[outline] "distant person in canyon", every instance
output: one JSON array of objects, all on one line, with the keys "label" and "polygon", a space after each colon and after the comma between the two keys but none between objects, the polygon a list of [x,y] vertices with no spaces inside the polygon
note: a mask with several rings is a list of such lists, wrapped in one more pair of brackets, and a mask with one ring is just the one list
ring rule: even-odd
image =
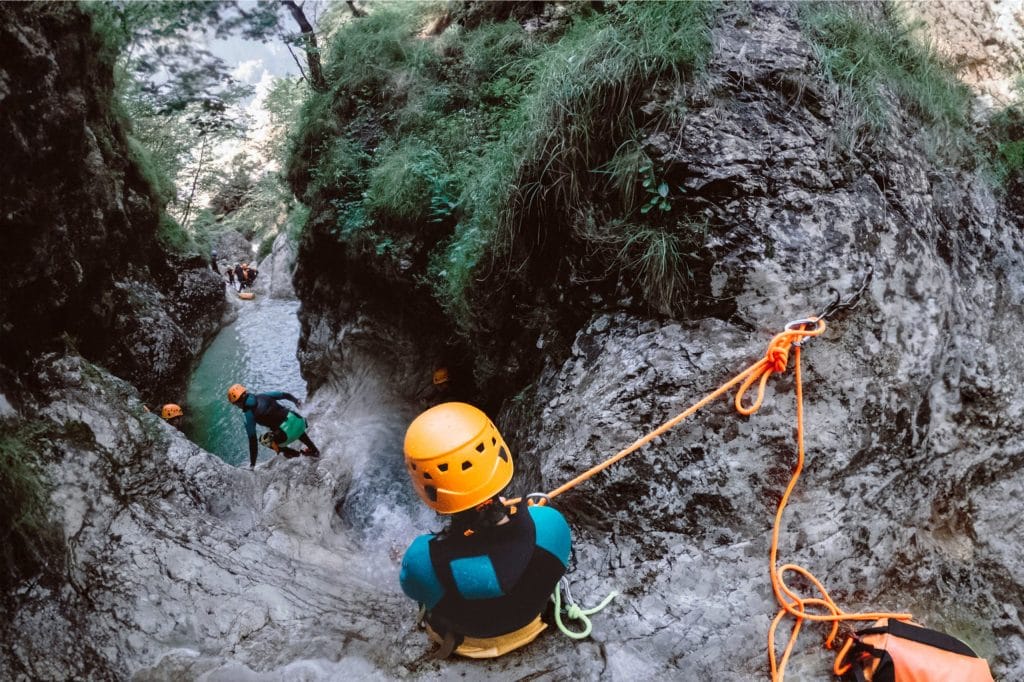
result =
[{"label": "distant person in canyon", "polygon": [[228,279],[227,281],[230,287],[235,288],[235,279],[234,268],[229,265],[226,269]]},{"label": "distant person in canyon", "polygon": [[[301,401],[289,393],[278,391],[256,394],[252,394],[241,384],[234,384],[227,391],[228,400],[243,411],[249,444],[250,468],[255,468],[258,449],[256,431],[256,423],[269,428],[269,436],[263,439],[270,448],[288,458],[294,457],[300,454],[312,457],[319,457],[320,451],[307,434],[308,423],[304,417],[280,404],[278,400],[288,400],[301,408]],[[298,439],[306,446],[301,452],[284,446]]]},{"label": "distant person in canyon", "polygon": [[407,429],[404,445],[406,468],[413,485],[423,502],[441,514],[452,515],[448,528],[437,534],[424,534],[414,540],[403,557],[400,580],[403,591],[423,607],[428,636],[440,645],[434,657],[443,658],[453,653],[472,658],[493,658],[528,644],[548,626],[540,618],[569,561],[571,545],[570,528],[562,515],[550,506],[507,505],[499,495],[513,477],[513,460],[501,435],[484,412],[466,403],[448,402],[433,407],[419,415]]},{"label": "distant person in canyon", "polygon": [[217,263],[218,255],[217,250],[212,250],[210,257],[210,266],[212,270],[218,274],[221,274]]},{"label": "distant person in canyon", "polygon": [[245,282],[245,276],[243,268],[241,264],[236,263],[234,270],[234,276],[237,283],[237,287],[238,291],[244,290]]},{"label": "distant person in canyon", "polygon": [[161,418],[176,428],[181,430],[184,417],[183,409],[178,404],[169,403],[162,406],[160,413]]},{"label": "distant person in canyon", "polygon": [[257,277],[259,273],[255,267],[248,266],[250,267],[245,268],[244,272],[246,279],[245,283],[248,288],[251,288],[254,284]]}]

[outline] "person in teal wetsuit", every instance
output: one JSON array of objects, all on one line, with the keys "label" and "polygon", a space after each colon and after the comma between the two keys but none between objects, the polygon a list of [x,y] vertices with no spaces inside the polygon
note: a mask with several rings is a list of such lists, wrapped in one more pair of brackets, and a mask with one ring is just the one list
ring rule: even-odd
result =
[{"label": "person in teal wetsuit", "polygon": [[[227,391],[228,400],[242,410],[245,418],[245,427],[249,442],[250,468],[255,468],[257,449],[256,423],[271,429],[259,440],[287,458],[295,457],[301,454],[313,457],[319,456],[319,450],[306,432],[308,424],[304,417],[280,404],[278,400],[288,400],[300,407],[300,401],[289,393],[277,391],[251,395],[243,385],[234,384]],[[307,447],[300,452],[285,446],[297,439]]]},{"label": "person in teal wetsuit", "polygon": [[449,527],[441,533],[421,535],[414,540],[403,557],[399,582],[405,594],[423,606],[428,636],[441,645],[435,655],[442,658],[452,653],[473,658],[494,658],[529,643],[547,627],[540,618],[557,583],[567,569],[571,550],[571,536],[568,524],[560,513],[549,506],[506,506],[499,494],[512,479],[513,461],[499,432],[483,412],[465,403],[449,402],[433,407],[416,418],[407,430],[404,447],[406,467],[415,488],[425,503],[438,512],[452,515]]}]

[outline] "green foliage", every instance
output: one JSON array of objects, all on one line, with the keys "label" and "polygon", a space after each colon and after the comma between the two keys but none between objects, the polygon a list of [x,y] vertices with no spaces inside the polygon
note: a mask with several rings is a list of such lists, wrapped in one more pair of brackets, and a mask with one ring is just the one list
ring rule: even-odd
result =
[{"label": "green foliage", "polygon": [[309,208],[302,204],[297,202],[293,207],[289,214],[286,224],[286,233],[290,241],[294,244],[298,243],[308,221],[310,211]]},{"label": "green foliage", "polygon": [[265,40],[276,33],[279,27],[278,7],[265,0],[244,8],[234,1],[206,2],[198,0],[101,0],[81,4],[93,16],[93,30],[101,39],[105,58],[112,62],[119,60],[124,70],[138,83],[140,91],[163,113],[180,111],[192,104],[211,105],[223,100],[225,91],[237,86],[230,76],[230,68],[195,39],[196,31],[208,32],[220,38],[239,32],[248,37]]},{"label": "green foliage", "polygon": [[0,420],[0,518],[5,519],[0,531],[0,585],[6,589],[43,568],[55,557],[61,557],[61,535],[58,527],[49,520],[49,485],[41,465],[39,454],[45,444],[46,422],[38,421],[23,422],[12,419]]},{"label": "green foliage", "polygon": [[[654,213],[671,214],[678,192],[662,193],[663,176],[652,189],[642,186],[654,168],[639,142],[614,151],[637,134],[632,116],[641,96],[658,78],[681,82],[699,72],[710,53],[709,25],[716,6],[709,3],[613,3],[597,11],[587,3],[566,5],[559,30],[531,32],[515,21],[484,21],[469,28],[454,23],[438,38],[425,39],[418,34],[439,8],[431,3],[392,3],[379,4],[370,16],[338,27],[325,68],[335,91],[329,96],[314,96],[304,105],[288,178],[305,193],[305,201],[333,207],[338,239],[353,239],[364,230],[420,233],[432,248],[421,280],[465,332],[474,327],[474,292],[486,279],[512,276],[512,252],[530,237],[521,226],[537,229],[562,224],[591,201],[595,171],[613,176],[627,214],[658,197]],[[382,238],[374,238],[380,252],[389,250]],[[640,261],[621,258],[623,268]],[[303,166],[311,166],[306,185]]]},{"label": "green foliage", "polygon": [[166,172],[160,165],[148,148],[131,135],[127,138],[129,150],[146,181],[150,184],[162,208],[175,197],[175,189],[173,182]]},{"label": "green foliage", "polygon": [[[653,164],[640,169],[640,173],[644,176],[641,184],[647,195],[647,200],[640,209],[641,214],[645,214],[655,209],[663,213],[672,210],[672,201],[675,197],[672,193],[669,183],[656,177]],[[679,194],[685,194],[685,188],[680,186],[678,190]]]},{"label": "green foliage", "polygon": [[641,194],[638,179],[644,177],[645,169],[653,169],[653,162],[640,143],[634,139],[630,139],[619,147],[609,161],[593,172],[607,176],[609,187],[618,195],[626,213],[632,212],[637,206]]},{"label": "green foliage", "polygon": [[454,202],[445,191],[446,164],[443,157],[436,151],[415,142],[400,147],[389,153],[379,153],[380,163],[369,172],[369,184],[365,196],[365,206],[370,214],[385,219],[395,219],[414,224],[425,221],[429,214],[435,219],[454,209]]},{"label": "green foliage", "polygon": [[803,27],[813,43],[825,76],[839,85],[855,104],[865,124],[876,131],[889,127],[890,98],[895,97],[914,115],[927,124],[941,146],[952,149],[964,141],[972,97],[969,89],[955,78],[951,71],[926,44],[915,35],[919,25],[909,25],[889,6],[888,19],[871,14],[874,7],[828,2],[802,3],[800,15]]},{"label": "green foliage", "polygon": [[403,95],[406,88],[416,87],[424,70],[438,62],[438,58],[428,42],[414,37],[438,8],[438,3],[426,2],[406,2],[389,2],[378,5],[370,15],[342,26],[328,53],[327,78],[336,92],[341,90],[370,97]]},{"label": "green foliage", "polygon": [[645,302],[653,309],[667,316],[679,309],[684,302],[681,297],[690,290],[694,278],[689,264],[700,261],[700,252],[706,240],[708,226],[706,221],[686,217],[675,219],[659,215],[658,222],[654,223],[623,219],[602,220],[589,210],[582,219],[578,230],[585,241],[609,255],[611,261],[633,286],[637,286]]},{"label": "green foliage", "polygon": [[364,185],[364,167],[368,162],[369,157],[358,143],[345,137],[338,136],[325,141],[318,149],[316,165],[310,169],[311,184],[307,191],[307,196],[314,196],[319,193],[338,194],[362,192]]},{"label": "green foliage", "polygon": [[202,251],[191,235],[185,230],[180,225],[170,214],[161,213],[157,236],[162,245],[171,252],[183,255],[191,255],[198,254]]},{"label": "green foliage", "polygon": [[992,170],[996,181],[1003,185],[1017,178],[1024,178],[1024,75],[1016,82],[1016,102],[997,112],[990,120],[986,131],[992,155]]},{"label": "green foliage", "polygon": [[275,239],[271,236],[267,236],[260,242],[256,257],[256,263],[262,262],[266,257],[270,255],[273,250],[273,247]]},{"label": "green foliage", "polygon": [[1004,169],[1004,173],[1008,176],[1018,174],[1024,171],[1024,139],[1009,142],[999,143],[998,150],[1001,164]]}]

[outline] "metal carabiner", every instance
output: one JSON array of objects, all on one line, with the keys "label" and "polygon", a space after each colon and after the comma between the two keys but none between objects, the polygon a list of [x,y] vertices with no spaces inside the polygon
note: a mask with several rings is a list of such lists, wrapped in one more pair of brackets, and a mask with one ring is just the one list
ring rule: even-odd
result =
[{"label": "metal carabiner", "polygon": [[526,500],[528,506],[547,506],[549,502],[549,499],[547,495],[543,493],[536,492],[534,493],[530,493],[524,496],[524,500]]},{"label": "metal carabiner", "polygon": [[785,324],[785,331],[793,331],[798,329],[796,328],[811,325],[817,325],[822,318],[820,317],[803,318],[791,321]]},{"label": "metal carabiner", "polygon": [[[788,322],[785,326],[785,331],[798,331],[807,326],[817,327],[824,324],[823,318],[819,317],[812,317],[810,318],[802,318]],[[814,336],[807,336],[793,342],[794,346],[801,347],[803,343],[811,340]]]}]

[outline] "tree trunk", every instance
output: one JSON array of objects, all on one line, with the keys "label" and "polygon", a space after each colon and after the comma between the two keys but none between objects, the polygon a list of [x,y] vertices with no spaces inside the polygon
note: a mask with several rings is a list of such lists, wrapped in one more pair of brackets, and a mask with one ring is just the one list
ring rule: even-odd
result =
[{"label": "tree trunk", "polygon": [[310,76],[309,81],[314,90],[324,92],[328,90],[328,85],[324,76],[321,63],[319,49],[314,31],[303,11],[293,0],[282,0],[282,4],[288,9],[299,26],[302,33]]},{"label": "tree trunk", "polygon": [[205,158],[208,144],[208,136],[204,134],[198,164],[194,176],[190,192],[183,217],[181,223],[182,229],[187,229],[187,223],[197,188],[199,178],[205,162]]}]

